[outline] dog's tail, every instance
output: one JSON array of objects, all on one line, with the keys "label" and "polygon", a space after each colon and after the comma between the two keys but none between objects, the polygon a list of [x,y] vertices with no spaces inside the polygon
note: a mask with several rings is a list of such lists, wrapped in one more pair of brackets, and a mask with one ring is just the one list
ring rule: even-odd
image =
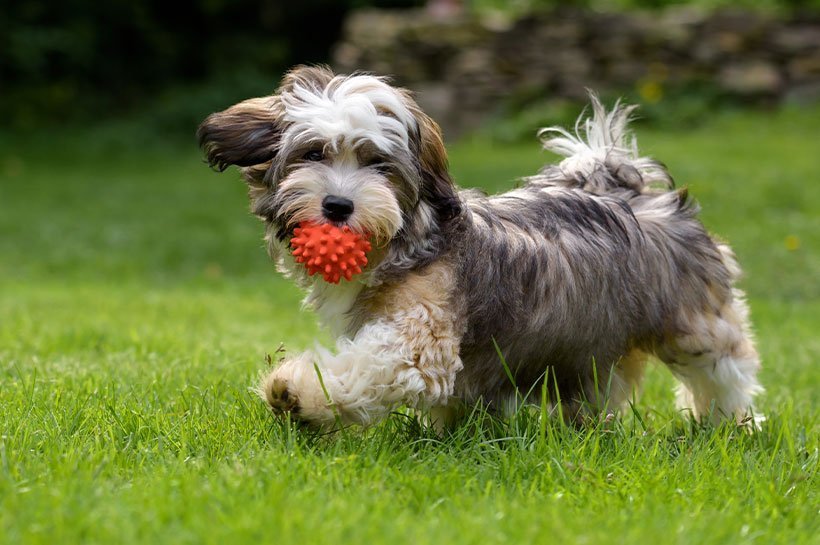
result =
[{"label": "dog's tail", "polygon": [[622,105],[619,100],[608,113],[595,94],[590,92],[592,116],[581,115],[576,122],[574,133],[560,127],[549,127],[541,129],[538,134],[546,150],[567,157],[558,164],[545,167],[536,178],[547,177],[546,183],[582,188],[593,193],[601,193],[623,188],[640,193],[647,187],[673,188],[674,184],[664,165],[652,159],[639,156],[636,140],[629,130],[628,125],[636,106]]}]

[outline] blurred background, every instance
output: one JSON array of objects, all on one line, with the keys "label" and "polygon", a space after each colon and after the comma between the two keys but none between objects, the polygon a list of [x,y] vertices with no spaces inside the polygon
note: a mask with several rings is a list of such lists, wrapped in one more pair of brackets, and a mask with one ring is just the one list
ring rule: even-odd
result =
[{"label": "blurred background", "polygon": [[665,0],[380,0],[181,0],[177,2],[114,0],[1,0],[0,19],[0,115],[6,128],[21,131],[61,124],[84,124],[131,117],[163,137],[190,135],[204,115],[250,96],[272,92],[282,72],[297,63],[327,63],[342,71],[365,70],[392,75],[398,83],[417,91],[421,103],[440,121],[451,139],[492,124],[495,136],[509,140],[532,135],[533,127],[574,116],[587,87],[646,104],[642,117],[676,124],[694,122],[716,107],[737,106],[773,107],[784,103],[813,103],[820,97],[820,0],[696,0],[689,2]]},{"label": "blurred background", "polygon": [[222,175],[209,172],[196,145],[195,130],[204,117],[244,99],[273,92],[285,70],[299,63],[327,63],[340,72],[373,71],[413,90],[421,106],[441,124],[448,139],[452,171],[457,183],[494,192],[505,190],[552,159],[541,153],[534,133],[542,126],[573,123],[586,102],[586,88],[595,89],[609,105],[619,97],[639,105],[637,126],[643,151],[666,161],[681,185],[688,185],[703,204],[706,226],[729,238],[744,260],[762,264],[746,281],[751,294],[818,297],[820,284],[806,281],[820,266],[820,195],[816,181],[820,155],[815,152],[820,131],[820,0],[571,0],[181,0],[172,3],[158,0],[0,0],[0,281],[68,285],[69,281],[123,284],[127,280],[155,285],[225,284],[247,278],[250,291],[259,289],[260,277],[274,290],[283,287],[261,248],[261,225],[248,214],[245,190],[234,170]]}]

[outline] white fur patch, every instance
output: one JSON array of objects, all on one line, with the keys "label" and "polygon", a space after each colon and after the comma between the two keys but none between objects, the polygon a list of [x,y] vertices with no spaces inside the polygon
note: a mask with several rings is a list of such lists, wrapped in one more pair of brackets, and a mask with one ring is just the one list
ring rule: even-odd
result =
[{"label": "white fur patch", "polygon": [[292,91],[281,94],[285,110],[284,120],[293,123],[283,136],[289,140],[316,140],[327,141],[336,149],[344,140],[355,146],[357,142],[368,141],[385,153],[393,153],[400,149],[408,150],[409,146],[409,133],[416,128],[416,120],[404,102],[402,95],[379,78],[367,75],[337,76],[322,90],[296,85]]},{"label": "white fur patch", "polygon": [[740,422],[753,411],[753,398],[764,390],[757,380],[756,375],[759,369],[759,363],[756,357],[737,358],[727,355],[718,359],[672,367],[674,374],[682,381],[677,390],[677,403],[679,408],[692,411],[693,416],[700,419],[709,415],[714,423],[726,417],[733,417]]},{"label": "white fur patch", "polygon": [[348,329],[351,317],[349,313],[364,284],[357,277],[350,281],[343,281],[338,284],[331,284],[324,281],[318,274],[308,296],[304,301],[304,305],[315,310],[319,317],[320,324],[325,327],[336,337],[343,335]]},{"label": "white fur patch", "polygon": [[[748,309],[740,291],[733,290],[734,299],[716,315],[701,315],[689,319],[690,334],[675,340],[679,352],[674,355],[675,364],[670,364],[670,369],[681,382],[677,390],[677,400],[679,408],[690,411],[698,420],[708,415],[715,423],[726,417],[733,417],[739,422],[754,413],[753,398],[764,390],[757,380],[760,364],[747,321]],[[755,420],[758,424],[762,417],[756,414]]]},{"label": "white fur patch", "polygon": [[[405,351],[393,326],[383,322],[374,322],[364,326],[353,339],[342,337],[338,339],[335,354],[321,347],[303,353],[285,362],[264,379],[260,391],[263,397],[276,381],[286,382],[289,391],[299,399],[300,415],[315,423],[331,424],[336,414],[345,422],[370,423],[384,417],[394,408],[405,403],[412,404],[418,400],[427,387],[420,370],[413,365],[412,355]],[[324,389],[317,378],[317,369],[321,376]],[[330,402],[324,395],[326,388]]]},{"label": "white fur patch", "polygon": [[320,368],[325,376],[329,392],[334,403],[357,420],[364,423],[384,417],[390,410],[402,404],[415,405],[426,388],[425,382],[419,369],[413,366],[412,354],[405,352],[405,346],[400,343],[395,327],[383,322],[374,322],[364,326],[353,339],[341,338],[337,341],[336,355],[322,348],[316,349]]}]

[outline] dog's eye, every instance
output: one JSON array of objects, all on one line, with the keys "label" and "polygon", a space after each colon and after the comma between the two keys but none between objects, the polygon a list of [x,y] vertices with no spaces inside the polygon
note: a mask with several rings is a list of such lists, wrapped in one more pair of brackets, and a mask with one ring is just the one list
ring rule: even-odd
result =
[{"label": "dog's eye", "polygon": [[374,159],[367,163],[367,166],[373,168],[379,172],[383,174],[389,172],[390,168],[387,163],[380,159]]},{"label": "dog's eye", "polygon": [[324,153],[320,150],[311,150],[304,154],[303,157],[304,160],[314,162],[322,161],[324,158]]}]

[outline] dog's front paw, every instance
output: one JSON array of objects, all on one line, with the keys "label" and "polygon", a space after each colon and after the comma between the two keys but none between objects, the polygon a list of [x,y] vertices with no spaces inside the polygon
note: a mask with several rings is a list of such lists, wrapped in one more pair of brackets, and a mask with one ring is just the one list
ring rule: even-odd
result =
[{"label": "dog's front paw", "polygon": [[316,374],[313,357],[309,352],[295,358],[284,361],[281,365],[264,377],[258,392],[275,414],[282,414],[289,413],[294,418],[300,421],[320,426],[334,423],[334,413]]},{"label": "dog's front paw", "polygon": [[278,414],[289,412],[298,415],[299,411],[299,406],[298,397],[289,391],[288,382],[285,378],[276,377],[272,374],[266,382],[263,389],[263,393],[266,401],[273,411]]}]

